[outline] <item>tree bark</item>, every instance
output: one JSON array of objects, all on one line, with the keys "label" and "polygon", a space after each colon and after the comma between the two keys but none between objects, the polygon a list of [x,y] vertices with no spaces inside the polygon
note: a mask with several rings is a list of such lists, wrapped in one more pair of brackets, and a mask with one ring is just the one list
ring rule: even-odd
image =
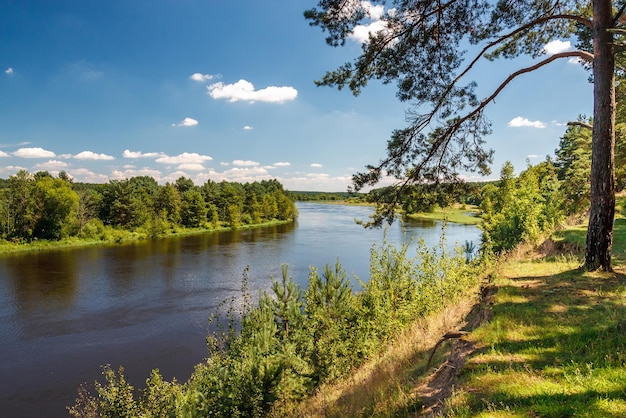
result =
[{"label": "tree bark", "polygon": [[595,270],[600,269],[611,272],[611,254],[615,204],[614,156],[615,134],[615,103],[614,70],[615,62],[612,43],[614,36],[607,30],[613,27],[612,4],[611,0],[593,0],[593,32],[594,58],[593,62],[594,96],[594,109],[590,198],[591,204],[586,244],[585,265],[586,270]]}]

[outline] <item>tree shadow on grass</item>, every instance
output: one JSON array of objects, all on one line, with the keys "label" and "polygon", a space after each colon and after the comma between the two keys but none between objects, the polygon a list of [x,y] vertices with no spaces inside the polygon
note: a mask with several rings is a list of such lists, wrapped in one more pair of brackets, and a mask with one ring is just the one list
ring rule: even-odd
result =
[{"label": "tree shadow on grass", "polygon": [[564,417],[578,415],[605,417],[626,416],[626,307],[625,293],[626,276],[622,274],[587,274],[573,270],[549,276],[523,277],[511,279],[507,285],[500,287],[491,322],[472,337],[478,348],[463,370],[461,376],[461,386],[468,395],[464,406],[474,413],[511,410],[534,416]]}]

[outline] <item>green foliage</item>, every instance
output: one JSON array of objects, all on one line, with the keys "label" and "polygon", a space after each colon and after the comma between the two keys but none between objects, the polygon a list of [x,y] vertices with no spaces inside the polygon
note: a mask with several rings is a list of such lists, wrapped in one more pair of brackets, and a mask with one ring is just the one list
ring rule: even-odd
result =
[{"label": "green foliage", "polygon": [[560,185],[556,177],[556,169],[552,161],[548,160],[536,166],[530,166],[515,179],[513,166],[508,162],[503,166],[500,179],[497,185],[489,184],[483,188],[483,200],[481,205],[483,224],[483,233],[482,242],[483,250],[492,251],[496,253],[510,250],[523,241],[534,243],[543,234],[552,231],[563,218],[563,201]]},{"label": "green foliage", "polygon": [[201,187],[195,186],[192,180],[184,177],[177,179],[176,183],[161,186],[151,177],[143,176],[122,180],[113,180],[106,184],[94,185],[73,183],[64,172],[56,179],[46,172],[39,172],[33,175],[23,170],[1,183],[5,186],[0,189],[0,238],[9,239],[15,242],[27,242],[37,239],[56,240],[77,236],[81,238],[119,241],[132,237],[156,237],[175,231],[179,228],[217,228],[226,223],[232,228],[275,220],[287,221],[296,219],[298,214],[294,202],[278,181],[272,180],[242,184],[225,182],[217,183],[209,180]]},{"label": "green foliage", "polygon": [[[565,194],[565,209],[567,214],[571,214],[582,213],[588,209],[590,200],[591,149],[592,133],[591,129],[577,125],[569,126],[559,143],[559,147],[556,151],[556,159],[555,164],[558,168],[557,174],[562,183],[562,188]],[[592,121],[590,121],[581,116],[578,121],[588,123]]]},{"label": "green foliage", "polygon": [[309,284],[306,293],[306,328],[309,332],[311,339],[308,356],[314,371],[313,378],[315,382],[320,383],[340,377],[357,365],[358,357],[353,358],[356,326],[357,314],[355,297],[345,271],[337,260],[334,269],[327,264],[321,277],[317,270],[312,267],[309,277]]},{"label": "green foliage", "polygon": [[241,295],[224,302],[210,321],[215,330],[207,337],[208,360],[197,365],[190,379],[186,383],[164,382],[157,370],[153,372],[140,396],[134,400],[132,387],[126,382],[121,369],[117,375],[105,367],[105,385],[96,384],[97,396],[92,396],[82,387],[75,405],[70,410],[73,416],[127,416],[131,414],[148,417],[256,417],[287,414],[296,402],[314,391],[320,384],[344,377],[369,358],[380,353],[395,336],[415,320],[429,313],[436,312],[463,294],[471,294],[477,289],[484,260],[467,261],[460,250],[448,253],[444,235],[439,245],[431,250],[420,241],[414,258],[407,257],[408,245],[396,248],[385,241],[380,247],[373,246],[370,263],[371,277],[361,292],[355,293],[345,271],[338,260],[334,266],[326,265],[321,274],[315,267],[310,270],[307,289],[303,291],[294,283],[286,265],[282,265],[282,277],[278,280],[271,278],[271,292],[261,291],[256,305],[248,291],[248,268],[244,273]]}]

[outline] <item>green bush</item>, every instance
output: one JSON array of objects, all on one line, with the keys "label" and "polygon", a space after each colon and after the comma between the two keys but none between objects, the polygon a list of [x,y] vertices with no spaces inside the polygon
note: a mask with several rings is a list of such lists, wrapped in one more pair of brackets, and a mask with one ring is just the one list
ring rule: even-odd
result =
[{"label": "green bush", "polygon": [[479,281],[480,259],[468,260],[460,249],[449,253],[444,234],[438,246],[430,249],[420,240],[414,257],[407,257],[408,243],[398,248],[384,241],[380,247],[372,246],[370,265],[371,278],[357,294],[338,260],[334,266],[326,265],[322,273],[313,267],[310,271],[307,290],[302,291],[288,274],[288,265],[283,265],[281,280],[272,279],[271,291],[262,291],[256,304],[247,290],[247,268],[244,274],[241,295],[225,302],[210,322],[217,327],[207,338],[209,360],[197,365],[187,383],[165,382],[155,370],[138,399],[133,399],[133,388],[125,381],[122,368],[117,376],[110,368],[105,368],[106,385],[96,384],[97,397],[91,396],[83,389],[79,390],[79,397],[70,411],[74,416],[134,416],[237,417],[260,417],[272,412],[281,416],[295,402],[310,394],[322,383],[345,377],[366,360],[381,352],[398,333],[418,318],[437,311],[476,288]]}]

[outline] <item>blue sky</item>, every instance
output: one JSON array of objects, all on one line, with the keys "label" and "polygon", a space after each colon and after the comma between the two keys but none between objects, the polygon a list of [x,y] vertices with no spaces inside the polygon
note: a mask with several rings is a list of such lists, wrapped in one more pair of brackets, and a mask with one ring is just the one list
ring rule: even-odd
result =
[{"label": "blue sky", "polygon": [[[353,173],[382,158],[392,129],[405,127],[405,112],[411,105],[397,101],[394,86],[373,82],[356,98],[348,91],[313,85],[316,78],[359,55],[361,29],[342,49],[326,46],[323,33],[304,20],[303,11],[316,5],[315,1],[268,0],[264,1],[166,0],[141,1],[97,0],[52,1],[0,0],[0,178],[6,178],[20,170],[58,172],[63,169],[77,181],[100,182],[149,174],[162,184],[186,175],[200,185],[208,179],[244,182],[276,178],[291,190],[345,191]],[[592,111],[592,88],[581,65],[563,59],[539,71],[519,77],[486,110],[493,123],[493,134],[487,137],[487,145],[495,150],[492,178],[497,178],[503,162],[511,161],[518,171],[553,154],[567,122]],[[529,58],[514,61],[484,62],[468,77],[478,82],[480,95],[485,96],[519,66],[532,63]],[[567,40],[554,40],[546,51],[568,49]],[[372,25],[377,26],[377,9],[372,9]]]}]

